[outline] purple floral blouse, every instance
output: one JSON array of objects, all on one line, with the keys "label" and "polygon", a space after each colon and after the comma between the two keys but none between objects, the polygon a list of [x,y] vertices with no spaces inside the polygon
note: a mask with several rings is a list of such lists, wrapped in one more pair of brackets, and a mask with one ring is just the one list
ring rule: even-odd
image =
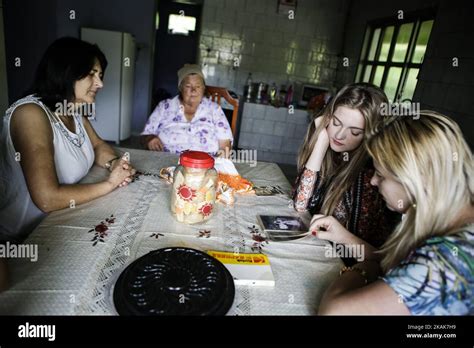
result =
[{"label": "purple floral blouse", "polygon": [[224,113],[220,106],[207,98],[203,98],[192,120],[188,122],[184,114],[184,107],[182,106],[178,96],[165,100],[159,103],[149,118],[141,135],[157,135],[161,140],[164,147],[164,151],[178,154],[186,150],[202,151],[211,154],[216,154],[219,149],[219,140],[228,140],[233,141],[232,131]]}]

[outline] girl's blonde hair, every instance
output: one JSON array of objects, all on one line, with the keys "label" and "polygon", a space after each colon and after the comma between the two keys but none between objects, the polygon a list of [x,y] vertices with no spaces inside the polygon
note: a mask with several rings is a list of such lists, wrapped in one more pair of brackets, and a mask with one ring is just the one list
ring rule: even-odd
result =
[{"label": "girl's blonde hair", "polygon": [[411,203],[402,220],[382,248],[382,268],[387,271],[396,266],[429,237],[449,235],[456,232],[453,222],[462,209],[473,202],[474,183],[472,154],[457,124],[449,118],[432,111],[421,111],[419,119],[407,117],[390,117],[372,133],[365,144],[370,155],[381,169],[389,173],[404,186]]},{"label": "girl's blonde hair", "polygon": [[[345,85],[330,102],[320,115],[315,115],[315,118],[320,116],[324,117],[320,125],[317,130],[313,119],[309,126],[303,143],[300,149],[298,159],[298,172],[304,167],[312,152],[321,130],[328,126],[337,108],[343,106],[360,111],[365,120],[364,139],[381,120],[380,113],[382,103],[388,103],[385,93],[379,88],[374,85],[363,83]],[[320,173],[323,180],[322,184],[326,186],[328,184],[322,205],[322,214],[331,215],[345,192],[349,190],[355,182],[360,172],[366,164],[369,157],[363,144],[349,154],[349,161],[337,161],[337,157],[342,155],[333,151],[329,148],[323,160]]]}]

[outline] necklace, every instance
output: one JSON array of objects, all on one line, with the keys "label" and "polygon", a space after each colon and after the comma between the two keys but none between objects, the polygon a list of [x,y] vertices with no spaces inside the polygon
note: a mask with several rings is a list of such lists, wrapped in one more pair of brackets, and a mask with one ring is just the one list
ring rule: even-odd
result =
[{"label": "necklace", "polygon": [[[68,141],[77,147],[81,147],[85,140],[85,136],[83,128],[80,123],[77,119],[77,115],[73,116],[74,120],[76,133],[72,133],[65,125],[57,113],[52,113],[50,110],[50,113],[57,117],[52,117],[56,120],[55,124]],[[75,135],[76,136],[72,136],[71,133]]]}]

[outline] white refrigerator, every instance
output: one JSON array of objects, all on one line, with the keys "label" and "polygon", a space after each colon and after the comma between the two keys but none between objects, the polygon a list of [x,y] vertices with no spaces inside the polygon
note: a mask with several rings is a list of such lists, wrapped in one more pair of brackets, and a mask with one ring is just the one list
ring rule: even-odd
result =
[{"label": "white refrigerator", "polygon": [[117,144],[131,136],[131,131],[134,82],[135,56],[135,42],[131,34],[127,33],[87,28],[81,28],[81,39],[90,43],[97,44],[106,57],[108,64],[105,73],[104,82],[104,86],[97,95],[96,99],[95,118],[91,119],[91,123],[95,130],[101,138],[107,141],[112,141]]}]

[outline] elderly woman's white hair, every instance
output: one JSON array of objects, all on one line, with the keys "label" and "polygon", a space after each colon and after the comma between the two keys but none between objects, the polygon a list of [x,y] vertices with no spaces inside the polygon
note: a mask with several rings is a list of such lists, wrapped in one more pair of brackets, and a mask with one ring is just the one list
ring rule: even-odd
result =
[{"label": "elderly woman's white hair", "polygon": [[195,64],[185,64],[178,72],[178,87],[181,87],[181,84],[185,78],[189,75],[195,74],[201,77],[203,81],[204,85],[205,83],[205,78],[203,73],[199,65]]}]

